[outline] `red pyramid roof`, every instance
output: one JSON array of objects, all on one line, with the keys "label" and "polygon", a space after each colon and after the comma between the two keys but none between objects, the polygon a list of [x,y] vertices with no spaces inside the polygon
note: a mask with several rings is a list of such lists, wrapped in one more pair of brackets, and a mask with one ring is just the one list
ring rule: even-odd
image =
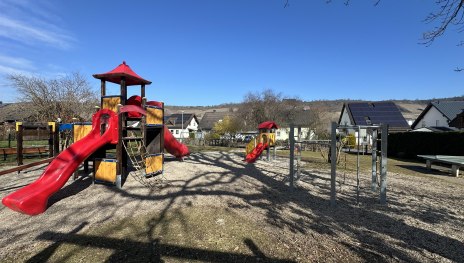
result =
[{"label": "red pyramid roof", "polygon": [[267,122],[264,122],[260,124],[259,123],[258,129],[277,129],[279,128],[277,124],[275,122],[269,121],[265,121]]},{"label": "red pyramid roof", "polygon": [[122,61],[124,62],[114,69],[106,73],[100,74],[95,74],[92,76],[98,79],[105,79],[105,80],[113,83],[120,84],[121,78],[122,77],[126,77],[126,84],[127,86],[136,85],[147,84],[151,84],[151,81],[146,80],[141,77],[137,74],[127,65],[125,61]]}]

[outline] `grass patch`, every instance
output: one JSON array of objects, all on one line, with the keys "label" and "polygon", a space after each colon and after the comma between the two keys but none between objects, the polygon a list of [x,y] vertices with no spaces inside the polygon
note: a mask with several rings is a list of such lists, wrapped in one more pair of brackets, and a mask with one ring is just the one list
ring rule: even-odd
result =
[{"label": "grass patch", "polygon": [[[425,167],[425,163],[418,160],[404,159],[392,158],[388,158],[387,165],[387,173],[395,173],[408,176],[418,176],[423,177],[428,176]],[[302,160],[309,163],[305,165],[304,169],[317,170],[330,170],[332,165],[326,161],[322,156],[320,152],[304,151],[302,153]],[[346,172],[352,173],[356,172],[357,162],[357,157],[356,153],[342,153],[340,157],[341,158],[337,166],[337,171],[344,171],[346,168]],[[371,173],[372,169],[372,157],[369,153],[364,155],[360,154],[359,157],[360,169],[360,173],[366,174],[367,173]],[[289,157],[289,150],[283,150],[281,151],[277,151],[277,155],[283,157]],[[449,168],[446,168],[442,171],[449,174]],[[443,172],[437,171],[435,172],[443,175]],[[378,168],[378,173],[380,172],[380,168]]]},{"label": "grass patch", "polygon": [[37,239],[53,241],[49,246],[41,245],[33,255],[27,255],[19,254],[7,261],[50,262],[158,262],[165,260],[172,262],[263,262],[297,259],[297,253],[281,243],[275,236],[268,233],[255,223],[227,209],[204,207],[199,208],[189,207],[161,214],[152,213],[114,222],[110,221],[103,226],[93,227],[83,233],[59,233],[45,232]]}]

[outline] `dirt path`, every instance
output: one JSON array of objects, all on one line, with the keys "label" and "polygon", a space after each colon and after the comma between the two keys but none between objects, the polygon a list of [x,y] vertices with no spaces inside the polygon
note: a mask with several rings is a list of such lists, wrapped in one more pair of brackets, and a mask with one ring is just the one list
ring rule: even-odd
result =
[{"label": "dirt path", "polygon": [[[90,254],[97,256],[89,258],[100,261],[111,259],[118,261],[131,253],[118,244],[126,242],[141,245],[138,257],[154,248],[144,248],[146,244],[157,244],[155,259],[177,262],[194,260],[220,262],[260,261],[305,262],[321,261],[326,262],[392,262],[397,261],[420,262],[464,262],[464,232],[463,185],[440,180],[394,174],[389,174],[387,207],[378,205],[378,194],[370,193],[369,175],[362,175],[360,203],[356,206],[355,177],[349,173],[344,184],[338,184],[338,204],[336,210],[329,207],[330,171],[304,171],[296,189],[290,190],[287,185],[288,160],[280,158],[269,163],[262,161],[245,165],[239,153],[195,153],[183,162],[169,161],[165,163],[165,180],[156,188],[148,189],[129,176],[122,190],[102,185],[91,185],[89,178],[83,177],[76,181],[71,181],[49,200],[50,206],[44,214],[32,217],[14,212],[2,206],[0,210],[0,260],[13,261],[88,261]],[[12,174],[0,177],[0,198],[20,187],[35,180],[42,169],[24,174]],[[81,240],[75,237],[87,237]]]}]

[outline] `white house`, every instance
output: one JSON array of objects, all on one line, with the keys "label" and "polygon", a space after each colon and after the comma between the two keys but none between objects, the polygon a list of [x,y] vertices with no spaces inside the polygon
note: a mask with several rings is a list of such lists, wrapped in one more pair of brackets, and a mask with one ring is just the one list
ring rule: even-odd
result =
[{"label": "white house", "polygon": [[450,127],[450,123],[460,114],[464,111],[464,101],[438,101],[429,103],[428,105],[422,112],[413,124],[412,127],[413,130],[429,127]]},{"label": "white house", "polygon": [[[290,128],[280,127],[280,128],[276,130],[276,140],[288,140],[289,138],[290,132]],[[314,131],[309,128],[305,127],[302,127],[300,137],[301,135],[301,139],[306,140],[310,140],[315,138],[315,134]],[[298,129],[296,126],[294,129],[294,134],[296,138],[298,135]]]},{"label": "white house", "polygon": [[[385,101],[383,102],[368,102],[346,103],[344,104],[339,118],[338,125],[347,126],[364,126],[385,124],[389,126],[389,132],[402,132],[410,130],[410,126],[403,116],[396,104],[390,101]],[[371,139],[366,129],[360,129],[359,138],[364,142],[371,143]],[[346,133],[354,135],[357,142],[358,132],[356,128],[351,129],[347,129]]]},{"label": "white house", "polygon": [[189,138],[190,134],[198,132],[199,122],[195,114],[187,113],[183,113],[181,114],[173,114],[169,116],[165,116],[165,125],[170,131],[176,139]]}]

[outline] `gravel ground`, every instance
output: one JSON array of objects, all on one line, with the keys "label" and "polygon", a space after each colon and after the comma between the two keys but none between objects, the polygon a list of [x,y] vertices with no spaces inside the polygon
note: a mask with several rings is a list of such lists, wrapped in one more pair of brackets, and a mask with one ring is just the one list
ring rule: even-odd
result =
[{"label": "gravel ground", "polygon": [[[50,244],[59,233],[76,233],[155,212],[162,216],[170,211],[189,207],[225,209],[257,223],[263,231],[280,241],[274,245],[291,251],[287,260],[303,262],[394,262],[398,261],[415,262],[464,262],[464,211],[462,203],[464,195],[464,178],[453,178],[449,180],[441,180],[431,176],[415,177],[388,173],[388,206],[378,205],[378,194],[370,191],[370,174],[361,174],[359,203],[356,202],[356,179],[354,174],[347,174],[345,183],[339,178],[336,209],[329,206],[330,171],[310,170],[303,171],[295,189],[288,189],[288,159],[282,158],[269,162],[260,160],[253,164],[245,164],[241,153],[210,152],[205,153],[194,153],[183,162],[168,159],[165,164],[164,179],[151,188],[141,184],[130,176],[121,190],[103,185],[92,185],[90,179],[84,176],[75,181],[69,180],[66,186],[49,200],[49,209],[43,214],[32,217],[15,212],[5,207],[0,207],[0,259],[14,259],[17,253],[34,255]],[[36,179],[43,172],[43,167],[20,174],[13,173],[0,177],[0,194],[1,198]]]}]

